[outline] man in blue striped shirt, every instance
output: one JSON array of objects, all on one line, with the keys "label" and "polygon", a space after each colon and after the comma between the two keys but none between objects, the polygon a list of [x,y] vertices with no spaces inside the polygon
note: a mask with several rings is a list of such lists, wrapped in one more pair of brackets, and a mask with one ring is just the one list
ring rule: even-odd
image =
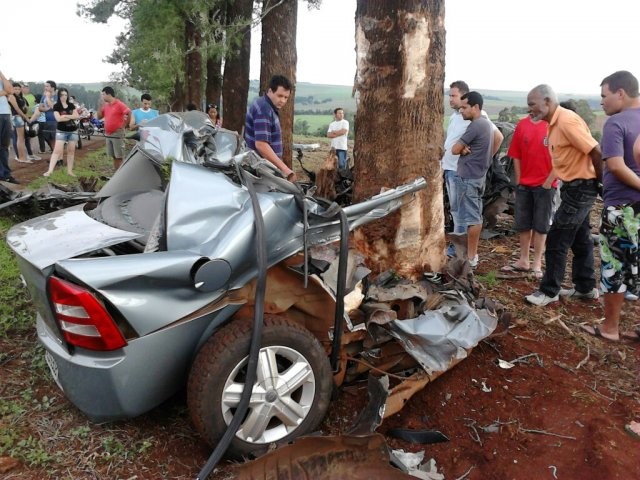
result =
[{"label": "man in blue striped shirt", "polygon": [[292,87],[290,81],[282,75],[276,75],[271,78],[268,90],[265,95],[257,98],[250,106],[246,116],[244,137],[248,147],[255,151],[263,158],[269,161],[277,167],[289,181],[296,182],[296,175],[282,160],[283,152],[282,135],[279,117],[279,111],[288,101]]}]

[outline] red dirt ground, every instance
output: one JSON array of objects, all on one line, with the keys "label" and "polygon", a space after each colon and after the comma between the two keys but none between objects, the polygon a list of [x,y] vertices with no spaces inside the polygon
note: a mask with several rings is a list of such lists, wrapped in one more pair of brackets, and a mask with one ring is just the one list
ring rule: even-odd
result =
[{"label": "red dirt ground", "polygon": [[[385,420],[377,432],[384,434],[392,427],[441,430],[451,441],[445,443],[422,446],[387,437],[390,448],[426,452],[425,459],[432,458],[446,479],[493,480],[548,479],[635,479],[640,477],[640,441],[632,439],[623,429],[627,422],[640,419],[640,343],[602,341],[581,332],[578,325],[597,321],[604,316],[601,301],[562,301],[556,305],[541,308],[526,305],[523,296],[537,289],[537,281],[522,277],[501,279],[492,287],[486,280],[483,294],[502,303],[514,317],[510,328],[499,330],[473,350],[470,356],[413,397],[402,411]],[[148,479],[165,478],[194,478],[211,451],[199,439],[188,419],[183,394],[140,418],[111,425],[127,437],[135,439],[152,438],[152,446],[145,452],[118,462],[89,461],[100,453],[100,445],[77,445],[79,454],[54,468],[31,468],[22,464],[5,474],[5,478],[17,479],[50,478]],[[344,388],[332,405],[321,429],[324,434],[339,434],[348,428],[366,402],[365,383]],[[38,393],[54,398],[57,406],[48,421],[57,423],[62,442],[74,441],[63,432],[89,424],[93,430],[103,428],[88,423],[81,413],[67,402],[52,381],[37,383]],[[479,276],[497,270],[515,257],[518,239],[514,235],[481,241]],[[28,338],[0,339],[0,349],[17,353],[15,360],[0,365],[0,377],[6,385],[18,385],[29,376],[29,367],[19,355],[35,343],[35,334]],[[640,302],[625,302],[623,326],[628,329],[639,320]],[[45,170],[39,165],[21,165],[13,170],[16,177],[22,180]],[[33,424],[33,436],[46,439],[47,431],[41,421]],[[223,463],[210,478],[229,478],[230,466]],[[499,358],[516,364],[512,369],[502,369],[496,364]],[[504,216],[498,225],[509,225],[510,218]]]}]

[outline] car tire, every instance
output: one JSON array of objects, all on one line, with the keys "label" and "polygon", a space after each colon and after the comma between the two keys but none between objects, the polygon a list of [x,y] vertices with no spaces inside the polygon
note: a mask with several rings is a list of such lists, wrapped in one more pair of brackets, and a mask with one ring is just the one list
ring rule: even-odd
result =
[{"label": "car tire", "polygon": [[[248,412],[226,453],[227,458],[240,458],[259,455],[267,451],[271,444],[283,444],[314,430],[323,420],[331,398],[333,386],[332,373],[326,352],[315,336],[306,329],[293,321],[272,315],[265,315],[258,369],[258,378],[254,387]],[[187,399],[190,416],[199,434],[213,447],[220,440],[232,418],[242,390],[253,326],[253,319],[235,319],[214,334],[199,351],[192,366],[188,382]]]}]

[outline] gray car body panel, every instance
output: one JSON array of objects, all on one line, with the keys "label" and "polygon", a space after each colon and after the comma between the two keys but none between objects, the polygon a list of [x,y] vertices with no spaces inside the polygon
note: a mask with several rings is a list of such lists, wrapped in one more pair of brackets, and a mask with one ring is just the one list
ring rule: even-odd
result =
[{"label": "gray car body panel", "polygon": [[[39,313],[37,321],[39,338],[57,365],[59,382],[72,402],[95,421],[139,415],[159,404],[184,384],[189,366],[200,344],[239,309],[240,305],[224,303],[224,296],[254,279],[258,273],[254,235],[254,214],[247,188],[231,179],[234,165],[254,171],[259,178],[258,197],[265,225],[269,267],[274,265],[307,247],[335,241],[339,238],[340,227],[338,219],[322,217],[326,208],[275,174],[270,164],[252,153],[236,155],[241,143],[233,132],[222,132],[212,137],[213,129],[203,113],[189,115],[164,114],[141,129],[142,138],[123,165],[94,198],[101,204],[129,191],[165,191],[159,203],[150,202],[150,217],[141,219],[130,231],[106,225],[118,210],[101,216],[87,206],[76,206],[24,222],[8,231],[7,241],[14,251]],[[114,352],[95,352],[76,348],[70,351],[62,339],[46,294],[46,279],[52,272],[90,288],[107,304],[110,311],[125,320],[137,334],[121,349]],[[401,206],[404,197],[425,187],[426,181],[419,179],[412,183],[396,188],[344,209],[350,229],[389,214]],[[167,250],[120,254],[112,253],[118,245],[140,241],[139,225],[163,224]],[[229,264],[228,279],[221,279],[213,291],[198,290],[195,272],[207,261],[215,261],[217,266]],[[171,163],[171,182],[166,186],[161,172]],[[308,230],[304,228],[302,204],[309,213]],[[209,156],[208,167],[198,155]]]}]

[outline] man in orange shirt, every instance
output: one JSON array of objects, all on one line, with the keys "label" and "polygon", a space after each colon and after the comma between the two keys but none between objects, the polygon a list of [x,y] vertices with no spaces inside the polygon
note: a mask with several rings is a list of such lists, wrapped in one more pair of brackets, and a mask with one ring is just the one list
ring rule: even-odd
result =
[{"label": "man in orange shirt", "polygon": [[[556,94],[548,85],[539,85],[530,91],[527,98],[529,113],[534,120],[545,120],[549,123],[548,132],[548,143],[553,169],[542,187],[549,188],[556,177],[562,180],[561,195],[561,203],[554,215],[553,223],[547,237],[545,254],[546,270],[537,291],[525,297],[528,302],[535,305],[542,306],[559,301],[559,295],[576,298],[589,299],[597,299],[599,295],[596,285],[594,267],[593,245],[589,220],[589,215],[598,193],[598,185],[602,178],[602,163],[601,152],[597,141],[593,138],[587,125],[575,112],[559,106]],[[573,253],[572,279],[574,287],[570,289],[561,289],[566,267],[566,263],[569,247]]]}]

